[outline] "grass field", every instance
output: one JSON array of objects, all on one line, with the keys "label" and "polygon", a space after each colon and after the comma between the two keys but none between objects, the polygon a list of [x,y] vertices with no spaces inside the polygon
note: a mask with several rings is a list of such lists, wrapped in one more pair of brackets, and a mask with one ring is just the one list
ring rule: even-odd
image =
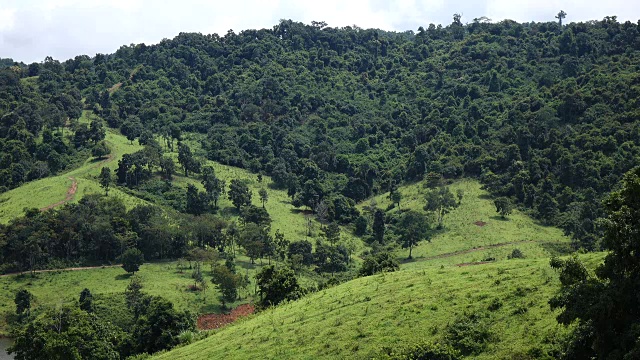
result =
[{"label": "grass field", "polygon": [[[71,303],[77,300],[81,291],[86,287],[94,294],[106,295],[123,292],[129,283],[131,277],[120,267],[106,267],[87,270],[69,271],[61,271],[38,273],[34,278],[27,274],[4,276],[0,276],[0,313],[15,312],[14,297],[16,292],[21,289],[27,289],[36,297],[32,307],[47,306],[54,306],[65,303]],[[169,300],[179,309],[188,309],[197,314],[210,313],[218,313],[222,311],[217,290],[211,283],[205,294],[201,291],[190,291],[189,286],[194,284],[191,274],[192,270],[186,269],[180,273],[177,266],[177,262],[145,263],[136,274],[142,279],[143,291],[149,294],[161,296]],[[255,289],[254,278],[255,273],[263,266],[258,262],[252,265],[247,258],[239,257],[236,262],[238,274],[248,274],[252,283],[245,289],[239,289],[240,299],[235,303],[226,306],[233,306],[250,301]],[[0,322],[0,335],[6,335],[7,331],[4,316]],[[203,265],[203,271],[206,278],[210,277],[210,270],[209,265]]]},{"label": "grass field", "polygon": [[[97,161],[92,158],[87,159],[81,166],[73,170],[59,175],[30,182],[0,195],[0,223],[7,223],[12,219],[23,214],[24,208],[43,208],[56,203],[65,199],[67,193],[73,182],[72,178],[77,181],[77,191],[72,201],[77,201],[87,194],[96,193],[104,193],[96,179],[102,166],[107,166],[113,170],[117,168],[117,164],[124,154],[134,152],[142,148],[138,145],[130,144],[126,138],[113,129],[107,129],[106,140],[112,150],[111,156],[106,159]],[[110,191],[113,196],[121,197],[129,207],[144,202],[117,189]],[[90,111],[84,111],[80,121],[87,121],[92,116]]]},{"label": "grass field", "polygon": [[[516,209],[504,220],[497,214],[492,200],[487,192],[481,189],[481,184],[474,180],[463,180],[453,183],[450,187],[454,193],[459,189],[464,191],[464,196],[459,207],[444,217],[444,229],[435,233],[430,241],[423,241],[413,249],[413,258],[418,261],[441,255],[470,250],[477,250],[469,253],[435,259],[429,261],[444,264],[453,264],[478,261],[489,258],[504,259],[517,247],[528,257],[537,258],[546,257],[567,251],[570,240],[557,228],[544,226]],[[412,209],[422,211],[425,190],[421,182],[398,188],[402,196],[400,209]],[[362,209],[373,201],[379,208],[386,209],[390,204],[387,192],[358,205]],[[396,252],[397,258],[406,258],[408,254],[407,248]],[[482,249],[497,244],[507,244],[504,246]],[[485,226],[478,226],[475,222],[484,222]],[[399,210],[395,207],[391,212]]]},{"label": "grass field", "polygon": [[[406,269],[398,272],[357,279],[341,285],[312,294],[300,300],[274,308],[218,331],[209,338],[159,356],[158,359],[211,359],[215,358],[238,359],[258,358],[267,359],[370,358],[379,356],[382,347],[396,348],[423,340],[442,342],[447,338],[447,328],[459,318],[471,314],[477,314],[490,337],[483,350],[470,358],[486,359],[530,358],[536,354],[546,354],[568,331],[555,322],[555,313],[549,309],[548,299],[558,288],[557,274],[549,267],[548,259],[518,259],[477,266],[462,267],[450,266],[444,267],[421,264],[421,268]],[[601,261],[603,254],[590,254],[582,257],[591,265]]]}]

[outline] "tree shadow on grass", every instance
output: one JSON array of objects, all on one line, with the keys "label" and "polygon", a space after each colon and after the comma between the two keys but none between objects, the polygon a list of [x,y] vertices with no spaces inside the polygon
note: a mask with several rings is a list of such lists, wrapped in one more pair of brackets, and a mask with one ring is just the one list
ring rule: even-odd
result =
[{"label": "tree shadow on grass", "polygon": [[237,265],[244,269],[250,269],[248,270],[256,269],[262,267],[257,260],[256,263],[253,264],[249,261],[240,260],[236,260],[236,265]]},{"label": "tree shadow on grass", "polygon": [[497,216],[491,216],[490,219],[493,220],[507,222],[511,220],[507,217],[504,217],[496,215]]},{"label": "tree shadow on grass", "polygon": [[547,251],[552,255],[561,256],[570,254],[574,251],[570,243],[562,242],[542,242],[538,244],[543,248],[543,249]]},{"label": "tree shadow on grass", "polygon": [[120,274],[115,276],[115,280],[126,280],[131,278],[132,274],[130,273],[126,273],[124,274]]},{"label": "tree shadow on grass", "polygon": [[300,209],[290,209],[290,212],[294,214],[307,215],[311,215],[314,213],[310,210]]},{"label": "tree shadow on grass", "polygon": [[482,194],[478,196],[479,199],[490,200],[492,199],[492,196],[488,194]]}]

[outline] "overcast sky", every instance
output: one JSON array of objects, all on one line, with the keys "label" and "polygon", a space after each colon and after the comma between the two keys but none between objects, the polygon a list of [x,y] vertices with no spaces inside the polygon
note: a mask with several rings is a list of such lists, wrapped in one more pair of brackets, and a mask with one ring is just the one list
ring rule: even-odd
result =
[{"label": "overcast sky", "polygon": [[333,27],[357,25],[363,28],[378,28],[397,31],[414,30],[432,23],[445,25],[451,23],[453,13],[462,13],[462,22],[471,22],[473,18],[486,16],[495,21],[510,19],[520,22],[539,21],[554,21],[554,17],[561,8],[567,13],[566,22],[600,20],[606,16],[617,15],[619,20],[637,22],[640,17],[640,1],[634,0],[462,0],[453,1],[437,0],[260,0],[181,0],[177,1],[145,0],[0,0],[0,57],[30,63],[51,56],[62,61],[80,54],[111,53],[124,44],[140,43],[153,44],[164,38],[172,38],[180,32],[193,32],[226,34],[230,28],[237,32],[245,29],[270,28],[284,18],[309,23],[313,20],[326,22]]}]

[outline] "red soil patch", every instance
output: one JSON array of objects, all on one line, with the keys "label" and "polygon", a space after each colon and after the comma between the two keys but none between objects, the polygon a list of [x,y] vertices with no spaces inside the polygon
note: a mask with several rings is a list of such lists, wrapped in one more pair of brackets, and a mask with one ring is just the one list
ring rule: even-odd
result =
[{"label": "red soil patch", "polygon": [[197,323],[198,328],[202,330],[206,330],[217,329],[234,322],[239,318],[247,316],[254,313],[255,309],[253,305],[249,304],[245,304],[239,306],[231,311],[231,313],[227,314],[209,314],[203,315],[198,318]]},{"label": "red soil patch", "polygon": [[476,221],[474,224],[481,227],[485,226],[488,223],[481,221]]},{"label": "red soil patch", "polygon": [[72,180],[72,184],[70,188],[68,190],[65,199],[40,209],[41,211],[45,211],[59,206],[73,199],[77,190],[77,182],[75,178],[69,176],[69,180]]}]

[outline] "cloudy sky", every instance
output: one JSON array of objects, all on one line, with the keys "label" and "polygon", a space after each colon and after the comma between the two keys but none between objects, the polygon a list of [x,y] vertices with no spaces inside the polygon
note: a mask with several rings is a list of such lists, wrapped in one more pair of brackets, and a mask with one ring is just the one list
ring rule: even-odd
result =
[{"label": "cloudy sky", "polygon": [[560,8],[568,13],[566,21],[600,20],[606,16],[617,15],[619,20],[637,22],[640,17],[640,1],[626,0],[461,0],[454,1],[436,0],[258,0],[181,0],[177,1],[153,0],[0,0],[0,57],[27,62],[42,61],[47,55],[63,61],[80,54],[111,53],[124,44],[140,43],[153,44],[164,38],[172,38],[180,32],[216,33],[223,35],[232,28],[236,33],[244,29],[270,28],[283,18],[309,23],[313,20],[327,22],[331,27],[355,25],[365,28],[373,27],[389,30],[415,30],[430,23],[449,25],[453,13],[462,13],[462,22],[469,22],[475,17],[486,16],[495,21],[510,19],[521,22],[553,20]]}]

